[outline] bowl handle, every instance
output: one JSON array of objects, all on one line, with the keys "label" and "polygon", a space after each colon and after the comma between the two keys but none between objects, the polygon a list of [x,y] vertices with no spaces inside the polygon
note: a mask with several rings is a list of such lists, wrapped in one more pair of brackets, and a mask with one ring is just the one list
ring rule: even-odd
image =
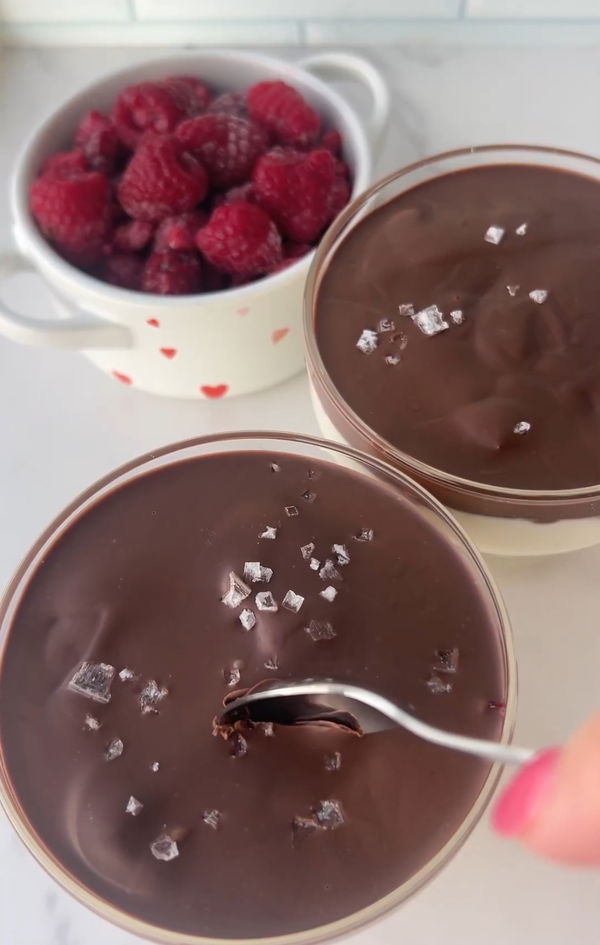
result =
[{"label": "bowl handle", "polygon": [[[72,317],[64,319],[56,318],[37,318],[24,315],[15,311],[0,299],[0,334],[16,342],[27,345],[41,347],[81,349],[98,348],[118,348],[129,347],[132,342],[130,332],[126,327],[97,319],[80,317],[76,310],[69,306],[61,298],[61,305],[72,313]],[[18,272],[38,272],[25,256],[15,252],[0,253],[0,283]]]},{"label": "bowl handle", "polygon": [[323,77],[351,77],[368,88],[372,101],[372,107],[369,118],[365,122],[374,147],[378,145],[383,132],[388,123],[391,104],[389,89],[380,72],[367,60],[354,54],[338,52],[319,53],[300,60],[294,64],[307,71]]}]

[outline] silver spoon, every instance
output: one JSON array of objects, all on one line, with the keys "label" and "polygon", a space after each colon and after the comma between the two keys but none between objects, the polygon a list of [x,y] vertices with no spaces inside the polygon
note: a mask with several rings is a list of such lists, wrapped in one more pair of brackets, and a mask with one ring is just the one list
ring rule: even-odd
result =
[{"label": "silver spoon", "polygon": [[228,702],[220,718],[222,725],[241,720],[262,721],[288,725],[319,721],[330,721],[341,725],[358,734],[369,734],[400,726],[429,742],[503,764],[520,765],[532,759],[536,754],[535,750],[467,736],[446,731],[421,721],[386,698],[368,689],[354,685],[326,680],[275,682],[267,688],[249,692]]}]

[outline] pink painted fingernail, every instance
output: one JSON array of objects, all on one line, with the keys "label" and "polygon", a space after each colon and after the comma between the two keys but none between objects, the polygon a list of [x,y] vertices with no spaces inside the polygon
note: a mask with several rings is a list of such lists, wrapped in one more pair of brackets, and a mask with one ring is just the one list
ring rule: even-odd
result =
[{"label": "pink painted fingernail", "polygon": [[560,748],[554,747],[540,752],[533,760],[522,767],[501,794],[492,812],[491,822],[495,832],[505,836],[513,836],[521,834],[536,815],[554,775],[557,761],[560,754]]}]

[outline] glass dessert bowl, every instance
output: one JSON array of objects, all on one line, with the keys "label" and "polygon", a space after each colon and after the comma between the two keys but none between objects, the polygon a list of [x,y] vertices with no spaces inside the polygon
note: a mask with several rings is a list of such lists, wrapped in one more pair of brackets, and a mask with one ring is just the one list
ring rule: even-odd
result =
[{"label": "glass dessert bowl", "polygon": [[370,685],[395,698],[425,719],[462,732],[509,741],[515,716],[516,678],[509,623],[502,602],[476,551],[445,509],[409,478],[376,459],[316,439],[276,434],[234,434],[179,443],[132,462],[88,489],[53,523],[33,548],[7,590],[1,610],[0,713],[0,798],[15,828],[36,859],[65,889],[105,918],[148,939],[181,945],[227,941],[314,942],[347,932],[394,907],[431,878],[463,843],[486,807],[498,777],[498,767],[427,744],[400,730],[359,738],[334,726],[259,726],[222,734],[212,723],[227,693],[265,678],[329,676]]},{"label": "glass dessert bowl", "polygon": [[472,148],[435,156],[394,173],[358,197],[334,222],[315,256],[305,293],[305,342],[313,402],[323,435],[380,457],[418,481],[451,510],[483,552],[507,555],[540,555],[583,548],[600,542],[600,383],[597,370],[600,334],[594,303],[600,293],[599,253],[600,163],[596,158],[561,150],[508,145]]}]

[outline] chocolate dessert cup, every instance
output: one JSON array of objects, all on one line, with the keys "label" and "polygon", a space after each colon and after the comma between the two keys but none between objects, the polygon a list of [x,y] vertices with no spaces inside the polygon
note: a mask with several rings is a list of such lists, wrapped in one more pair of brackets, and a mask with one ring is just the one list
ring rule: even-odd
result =
[{"label": "chocolate dessert cup", "polygon": [[343,934],[395,907],[432,877],[462,845],[487,805],[499,774],[497,766],[422,742],[401,729],[361,738],[332,724],[285,727],[265,724],[228,731],[212,723],[227,693],[267,678],[337,677],[374,687],[432,723],[469,734],[509,741],[515,716],[516,676],[509,623],[502,602],[476,550],[441,505],[412,480],[375,458],[312,438],[272,433],[247,433],[200,439],[170,446],[129,463],[85,491],[42,535],[11,582],[0,609],[0,800],[19,835],[41,865],[78,900],[130,932],[170,945],[235,942],[308,943]]},{"label": "chocolate dessert cup", "polygon": [[313,262],[305,297],[305,339],[313,402],[323,435],[377,456],[418,481],[452,511],[482,551],[507,555],[540,555],[576,549],[600,543],[600,322],[597,311],[600,294],[600,160],[556,149],[506,145],[465,149],[428,158],[388,176],[348,206],[328,231]]}]

